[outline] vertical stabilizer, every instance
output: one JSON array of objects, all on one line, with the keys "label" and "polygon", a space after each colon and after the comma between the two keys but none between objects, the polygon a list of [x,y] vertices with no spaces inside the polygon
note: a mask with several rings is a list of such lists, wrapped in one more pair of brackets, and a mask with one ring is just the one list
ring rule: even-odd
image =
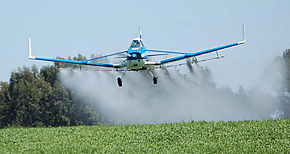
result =
[{"label": "vertical stabilizer", "polygon": [[139,27],[139,38],[142,39],[142,36],[141,27]]}]

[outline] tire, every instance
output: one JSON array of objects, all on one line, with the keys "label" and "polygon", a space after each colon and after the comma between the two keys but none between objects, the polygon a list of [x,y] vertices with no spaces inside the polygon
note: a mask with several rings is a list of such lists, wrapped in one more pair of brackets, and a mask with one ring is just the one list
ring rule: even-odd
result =
[{"label": "tire", "polygon": [[122,87],[122,81],[120,77],[118,77],[117,80],[118,86],[121,87]]},{"label": "tire", "polygon": [[153,78],[153,84],[157,84],[157,80],[158,78],[159,77],[155,76]]}]

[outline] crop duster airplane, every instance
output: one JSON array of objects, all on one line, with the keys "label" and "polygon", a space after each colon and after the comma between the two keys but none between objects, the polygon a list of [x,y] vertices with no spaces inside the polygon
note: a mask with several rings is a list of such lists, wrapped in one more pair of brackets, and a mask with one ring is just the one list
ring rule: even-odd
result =
[{"label": "crop duster airplane", "polygon": [[[80,61],[70,60],[56,59],[36,57],[33,57],[31,51],[31,39],[29,39],[29,56],[28,58],[33,60],[48,61],[59,63],[66,63],[82,65],[87,65],[99,67],[114,68],[117,72],[120,68],[125,70],[122,76],[117,78],[117,82],[120,88],[122,85],[122,79],[127,71],[139,71],[146,70],[150,73],[153,78],[153,84],[157,84],[157,76],[153,74],[151,69],[155,66],[162,66],[162,65],[198,56],[214,52],[216,52],[219,59],[217,51],[228,48],[240,45],[245,43],[244,34],[244,25],[243,27],[243,41],[228,44],[217,47],[196,52],[183,52],[169,51],[159,50],[147,49],[142,42],[141,31],[139,27],[139,34],[137,38],[133,39],[131,44],[128,50],[113,53],[101,56],[86,60]],[[120,63],[100,63],[94,61],[117,55],[118,56],[122,55],[125,60]],[[166,55],[168,54],[173,54],[178,55],[171,58],[168,58],[157,61],[150,61],[148,57]],[[152,52],[156,54],[145,54],[149,52]]]}]

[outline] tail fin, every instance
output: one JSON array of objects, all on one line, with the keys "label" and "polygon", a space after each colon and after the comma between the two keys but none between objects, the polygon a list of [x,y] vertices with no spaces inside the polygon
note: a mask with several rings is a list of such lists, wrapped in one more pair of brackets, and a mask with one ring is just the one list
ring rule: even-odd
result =
[{"label": "tail fin", "polygon": [[139,38],[142,39],[142,36],[141,27],[139,27]]}]

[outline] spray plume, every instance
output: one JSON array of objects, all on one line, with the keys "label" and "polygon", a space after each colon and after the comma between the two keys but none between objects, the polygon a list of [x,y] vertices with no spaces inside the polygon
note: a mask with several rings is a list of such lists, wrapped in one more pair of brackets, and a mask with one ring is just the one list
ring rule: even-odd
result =
[{"label": "spray plume", "polygon": [[194,64],[178,68],[166,69],[162,69],[156,72],[159,78],[157,86],[152,84],[152,77],[146,71],[136,72],[128,72],[123,80],[124,84],[122,88],[119,88],[116,83],[116,76],[122,76],[115,72],[79,71],[62,70],[60,74],[60,79],[64,86],[75,91],[88,104],[94,107],[105,121],[116,124],[134,124],[157,123],[168,123],[188,121],[220,121],[255,120],[260,120],[272,118],[278,112],[279,106],[279,99],[265,92],[259,86],[247,91],[240,87],[239,92],[234,92],[230,89],[226,87],[218,88],[214,82],[208,70],[200,67],[199,65]]}]

